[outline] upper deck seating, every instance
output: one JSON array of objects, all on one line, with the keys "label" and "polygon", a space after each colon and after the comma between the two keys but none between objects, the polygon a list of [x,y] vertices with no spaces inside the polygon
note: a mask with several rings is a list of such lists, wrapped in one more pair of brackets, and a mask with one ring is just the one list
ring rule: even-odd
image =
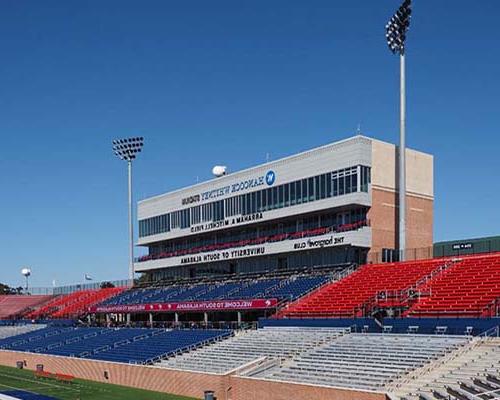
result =
[{"label": "upper deck seating", "polygon": [[492,304],[497,300],[500,307],[500,253],[490,255],[462,257],[460,262],[455,263],[454,265],[423,285],[419,290],[421,294],[419,301],[410,309],[409,316],[416,317],[434,317],[438,316],[463,317],[477,317],[489,315],[488,306]]}]

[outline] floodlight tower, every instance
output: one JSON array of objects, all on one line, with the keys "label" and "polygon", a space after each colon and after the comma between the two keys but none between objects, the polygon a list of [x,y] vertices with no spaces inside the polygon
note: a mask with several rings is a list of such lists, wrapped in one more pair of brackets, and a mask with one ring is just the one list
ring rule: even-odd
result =
[{"label": "floodlight tower", "polygon": [[405,155],[406,147],[406,136],[405,132],[406,124],[406,107],[405,50],[406,34],[409,29],[412,9],[411,8],[411,0],[405,0],[386,26],[386,37],[388,46],[392,53],[400,55],[400,134],[399,157],[399,252],[400,260],[404,261],[405,257],[406,241],[406,159]]},{"label": "floodlight tower", "polygon": [[32,272],[30,268],[29,267],[25,267],[21,269],[21,274],[25,277],[26,283],[25,291],[27,295],[28,293],[29,285],[28,283],[30,275],[31,277],[31,272]]},{"label": "floodlight tower", "polygon": [[128,169],[128,213],[129,235],[129,278],[132,282],[134,278],[134,244],[133,227],[132,184],[132,162],[136,157],[137,153],[141,152],[144,144],[144,137],[133,137],[129,138],[113,140],[113,150],[115,155],[122,160],[127,161]]}]

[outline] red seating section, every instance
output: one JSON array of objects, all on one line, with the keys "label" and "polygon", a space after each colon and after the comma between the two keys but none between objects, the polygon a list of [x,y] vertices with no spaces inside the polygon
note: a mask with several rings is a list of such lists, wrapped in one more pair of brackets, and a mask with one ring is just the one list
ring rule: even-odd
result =
[{"label": "red seating section", "polygon": [[325,286],[302,299],[288,306],[279,316],[304,318],[323,317],[350,317],[361,316],[363,304],[375,298],[379,292],[400,292],[411,287],[420,279],[428,275],[448,260],[442,259],[431,260],[385,264],[370,264],[362,266],[356,271],[342,280]]},{"label": "red seating section", "polygon": [[61,295],[37,310],[27,315],[26,317],[31,319],[44,318],[71,318],[76,317],[86,312],[87,308],[103,301],[122,292],[125,288],[107,288],[105,289],[85,290],[79,291],[66,295]]},{"label": "red seating section", "polygon": [[38,295],[4,295],[0,297],[0,319],[6,319],[10,317],[14,317],[20,314],[30,308],[33,308],[50,300],[54,296]]},{"label": "red seating section", "polygon": [[419,289],[424,295],[409,311],[408,316],[423,317],[449,316],[454,317],[470,317],[489,316],[488,306],[500,299],[500,253],[491,255],[468,257],[461,257],[461,261],[443,272]]}]

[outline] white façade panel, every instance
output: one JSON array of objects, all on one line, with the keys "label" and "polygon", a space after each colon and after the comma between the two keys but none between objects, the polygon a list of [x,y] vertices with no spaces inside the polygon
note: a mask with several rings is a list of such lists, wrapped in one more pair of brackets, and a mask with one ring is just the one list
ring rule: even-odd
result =
[{"label": "white fa\u00e7ade panel", "polygon": [[237,248],[191,255],[139,262],[135,262],[135,272],[142,272],[157,269],[222,261],[235,259],[252,257],[309,250],[321,248],[334,247],[349,245],[357,247],[368,248],[371,246],[371,227],[364,227],[356,231],[333,233],[313,237],[296,239],[290,239],[279,242],[248,246]]}]

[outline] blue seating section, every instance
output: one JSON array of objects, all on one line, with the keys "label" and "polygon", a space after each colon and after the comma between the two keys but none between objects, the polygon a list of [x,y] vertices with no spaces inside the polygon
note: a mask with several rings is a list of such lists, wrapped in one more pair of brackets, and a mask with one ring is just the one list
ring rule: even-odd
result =
[{"label": "blue seating section", "polygon": [[205,283],[190,285],[179,285],[157,288],[131,289],[105,301],[100,305],[129,305],[168,302],[205,301],[230,299],[234,300],[241,299],[274,298],[289,300],[294,300],[323,284],[328,282],[330,275],[298,275],[293,277],[243,280],[237,282]]},{"label": "blue seating section", "polygon": [[217,340],[231,335],[230,330],[174,330],[172,331],[162,331],[150,336],[145,340],[138,340],[129,342],[88,356],[88,358],[109,361],[132,363],[144,363],[159,359],[161,357],[177,353],[184,350],[198,346],[205,342]]},{"label": "blue seating section", "polygon": [[295,279],[291,279],[285,282],[278,287],[274,288],[267,293],[269,297],[275,298],[279,298],[288,299],[292,301],[298,298],[316,288],[328,282],[328,277],[324,275],[320,275],[316,276],[300,276]]},{"label": "blue seating section", "polygon": [[145,363],[173,353],[177,353],[186,349],[195,347],[208,341],[218,340],[231,335],[231,330],[176,330],[129,328],[66,328],[62,329],[46,328],[40,330],[0,340],[0,349],[6,349],[16,351],[36,352],[40,353],[120,362]]},{"label": "blue seating section", "polygon": [[3,395],[8,396],[15,399],[24,400],[58,400],[54,397],[51,397],[31,392],[28,392],[20,390],[7,390],[9,391],[4,391],[0,392],[0,395]]}]

